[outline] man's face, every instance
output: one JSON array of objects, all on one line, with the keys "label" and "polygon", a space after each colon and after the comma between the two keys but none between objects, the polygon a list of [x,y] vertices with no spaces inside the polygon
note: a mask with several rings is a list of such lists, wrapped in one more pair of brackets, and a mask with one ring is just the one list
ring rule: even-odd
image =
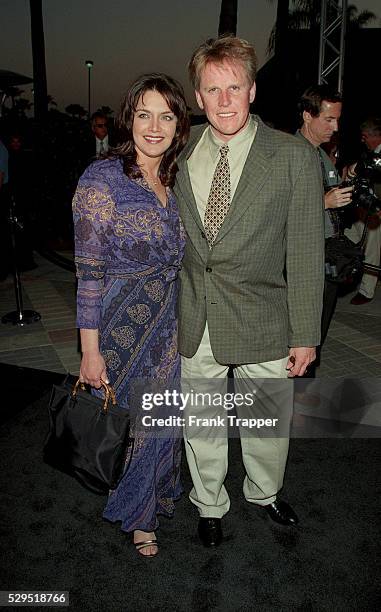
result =
[{"label": "man's face", "polygon": [[215,135],[222,140],[226,142],[245,128],[248,122],[250,103],[255,99],[255,84],[250,84],[245,70],[242,64],[234,61],[228,62],[226,61],[220,64],[208,63],[202,71],[199,90],[195,92],[198,105],[206,114]]},{"label": "man's face", "polygon": [[375,150],[381,143],[381,134],[371,132],[364,130],[361,133],[361,141],[365,144],[367,148],[371,151]]},{"label": "man's face", "polygon": [[107,135],[108,132],[107,127],[107,120],[104,118],[100,118],[96,117],[93,122],[92,125],[92,130],[95,135],[99,140],[103,140]]},{"label": "man's face", "polygon": [[16,137],[12,137],[9,143],[9,147],[12,151],[16,151],[17,152],[21,150],[22,144],[20,138],[15,136]]},{"label": "man's face", "polygon": [[338,131],[338,125],[341,114],[342,108],[341,102],[331,102],[323,100],[322,102],[320,114],[316,117],[312,116],[309,112],[305,111],[303,113],[304,126],[309,140],[316,146],[318,146],[325,142],[329,142],[334,132]]}]

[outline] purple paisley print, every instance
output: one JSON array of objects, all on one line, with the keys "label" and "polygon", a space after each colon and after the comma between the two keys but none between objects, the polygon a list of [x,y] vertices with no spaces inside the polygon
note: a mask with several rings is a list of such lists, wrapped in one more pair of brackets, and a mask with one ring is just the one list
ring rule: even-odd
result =
[{"label": "purple paisley print", "polygon": [[[179,378],[180,361],[177,351],[177,323],[176,319],[177,275],[184,250],[184,236],[174,196],[171,191],[167,189],[167,206],[163,207],[154,193],[143,179],[130,180],[123,172],[121,161],[117,159],[97,161],[90,165],[80,179],[73,201],[73,211],[75,234],[75,258],[78,282],[77,303],[77,324],[79,328],[98,329],[100,336],[100,350],[106,361],[109,380],[116,392],[119,404],[128,408],[129,380],[147,378],[171,383]],[[181,451],[181,439],[171,436],[165,439],[136,437],[129,467],[115,491],[111,491],[103,516],[112,522],[121,521],[121,528],[125,531],[141,530],[152,531],[158,527],[157,515],[172,516],[174,508],[174,501],[181,493],[179,474]]]}]

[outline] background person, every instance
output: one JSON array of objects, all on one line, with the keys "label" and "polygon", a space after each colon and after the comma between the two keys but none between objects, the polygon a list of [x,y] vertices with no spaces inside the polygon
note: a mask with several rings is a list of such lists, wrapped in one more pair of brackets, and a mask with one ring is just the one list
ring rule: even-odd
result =
[{"label": "background person", "polygon": [[[371,264],[378,266],[380,265],[381,235],[381,215],[373,215],[368,221],[368,231],[365,248],[365,262]],[[361,124],[361,139],[368,151],[368,152],[381,153],[381,117],[370,117]],[[373,299],[376,288],[378,277],[378,272],[365,271],[363,275],[358,289],[358,293],[351,299],[351,304],[356,305],[363,305],[368,303]],[[358,211],[358,219],[353,223],[352,227],[346,230],[346,235],[355,242],[360,241],[364,228],[364,223],[361,218],[362,212]],[[376,196],[381,200],[381,179],[374,183],[374,191]],[[355,172],[355,166],[349,169],[348,179]]]},{"label": "background person", "polygon": [[80,145],[79,155],[80,167],[85,168],[90,163],[96,159],[99,159],[107,155],[108,151],[115,144],[114,140],[110,137],[109,130],[109,119],[105,114],[99,111],[97,111],[91,116],[90,123],[91,132],[89,129],[87,136]]},{"label": "background person", "polygon": [[91,128],[95,138],[94,146],[95,145],[93,150],[95,157],[99,158],[108,153],[109,147],[108,122],[107,116],[100,112],[95,112],[91,118]]},{"label": "background person", "polygon": [[[325,191],[324,198],[325,213],[324,218],[325,238],[332,236],[338,231],[341,221],[336,211],[351,202],[353,187],[340,188],[341,179],[335,165],[320,145],[329,142],[334,134],[338,131],[342,108],[342,95],[327,85],[317,85],[309,88],[304,92],[299,103],[299,109],[303,123],[297,134],[297,138],[306,140],[317,150],[321,161],[321,169]],[[323,309],[321,327],[321,347],[324,343],[335,308],[337,302],[338,284],[326,279],[324,287]],[[315,374],[313,367],[307,375]]]},{"label": "background person", "polygon": [[[180,84],[164,74],[149,74],[141,77],[132,84],[122,104],[118,122],[120,130],[120,142],[107,159],[97,161],[90,165],[81,178],[73,202],[75,233],[75,253],[78,281],[78,315],[77,324],[81,331],[82,357],[79,379],[98,389],[102,380],[109,380],[116,392],[118,403],[128,408],[129,381],[143,377],[169,383],[178,378],[180,362],[177,350],[177,275],[182,257],[184,240],[176,202],[171,189],[177,168],[176,156],[186,142],[189,128],[186,105]],[[122,531],[134,532],[133,541],[142,555],[155,556],[158,551],[154,530],[158,527],[157,514],[172,516],[175,502],[181,491],[179,479],[181,439],[174,436],[169,439],[149,437],[136,439],[129,468],[115,491],[111,492],[103,516],[112,522],[121,521]]]}]

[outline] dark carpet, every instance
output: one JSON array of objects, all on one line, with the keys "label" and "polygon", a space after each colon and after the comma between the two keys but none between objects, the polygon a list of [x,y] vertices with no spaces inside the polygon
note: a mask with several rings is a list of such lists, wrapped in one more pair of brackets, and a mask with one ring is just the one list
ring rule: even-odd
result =
[{"label": "dark carpet", "polygon": [[[381,447],[377,439],[292,440],[284,497],[291,501],[300,518],[300,525],[292,530],[271,524],[262,511],[245,502],[242,493],[243,471],[237,439],[230,442],[230,472],[227,482],[232,504],[230,511],[223,521],[226,539],[216,551],[202,548],[196,536],[197,515],[185,494],[179,502],[174,520],[162,519],[159,532],[160,554],[156,559],[141,559],[132,547],[129,537],[100,517],[106,498],[93,495],[68,476],[54,471],[42,462],[41,450],[47,431],[47,391],[58,376],[26,369],[1,366],[0,371],[14,399],[2,406],[4,420],[0,432],[1,480],[1,557],[0,590],[70,590],[70,608],[76,611],[232,611],[375,611],[381,609],[380,565],[378,556],[380,544]],[[184,462],[183,480],[186,491],[190,488],[189,474]],[[13,404],[18,409],[11,415]]]}]

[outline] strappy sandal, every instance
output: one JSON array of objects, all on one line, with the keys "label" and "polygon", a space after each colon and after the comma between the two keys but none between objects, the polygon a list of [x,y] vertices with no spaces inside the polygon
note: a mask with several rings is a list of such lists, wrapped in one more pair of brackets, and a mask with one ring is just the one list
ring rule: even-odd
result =
[{"label": "strappy sandal", "polygon": [[[141,541],[134,543],[134,545],[140,556],[148,558],[152,558],[157,556],[158,552],[158,548],[159,548],[157,540],[156,539],[154,540],[149,540]],[[153,554],[148,554],[146,555],[140,552],[143,549],[148,547],[150,546],[156,546],[157,550],[157,552]]]}]

